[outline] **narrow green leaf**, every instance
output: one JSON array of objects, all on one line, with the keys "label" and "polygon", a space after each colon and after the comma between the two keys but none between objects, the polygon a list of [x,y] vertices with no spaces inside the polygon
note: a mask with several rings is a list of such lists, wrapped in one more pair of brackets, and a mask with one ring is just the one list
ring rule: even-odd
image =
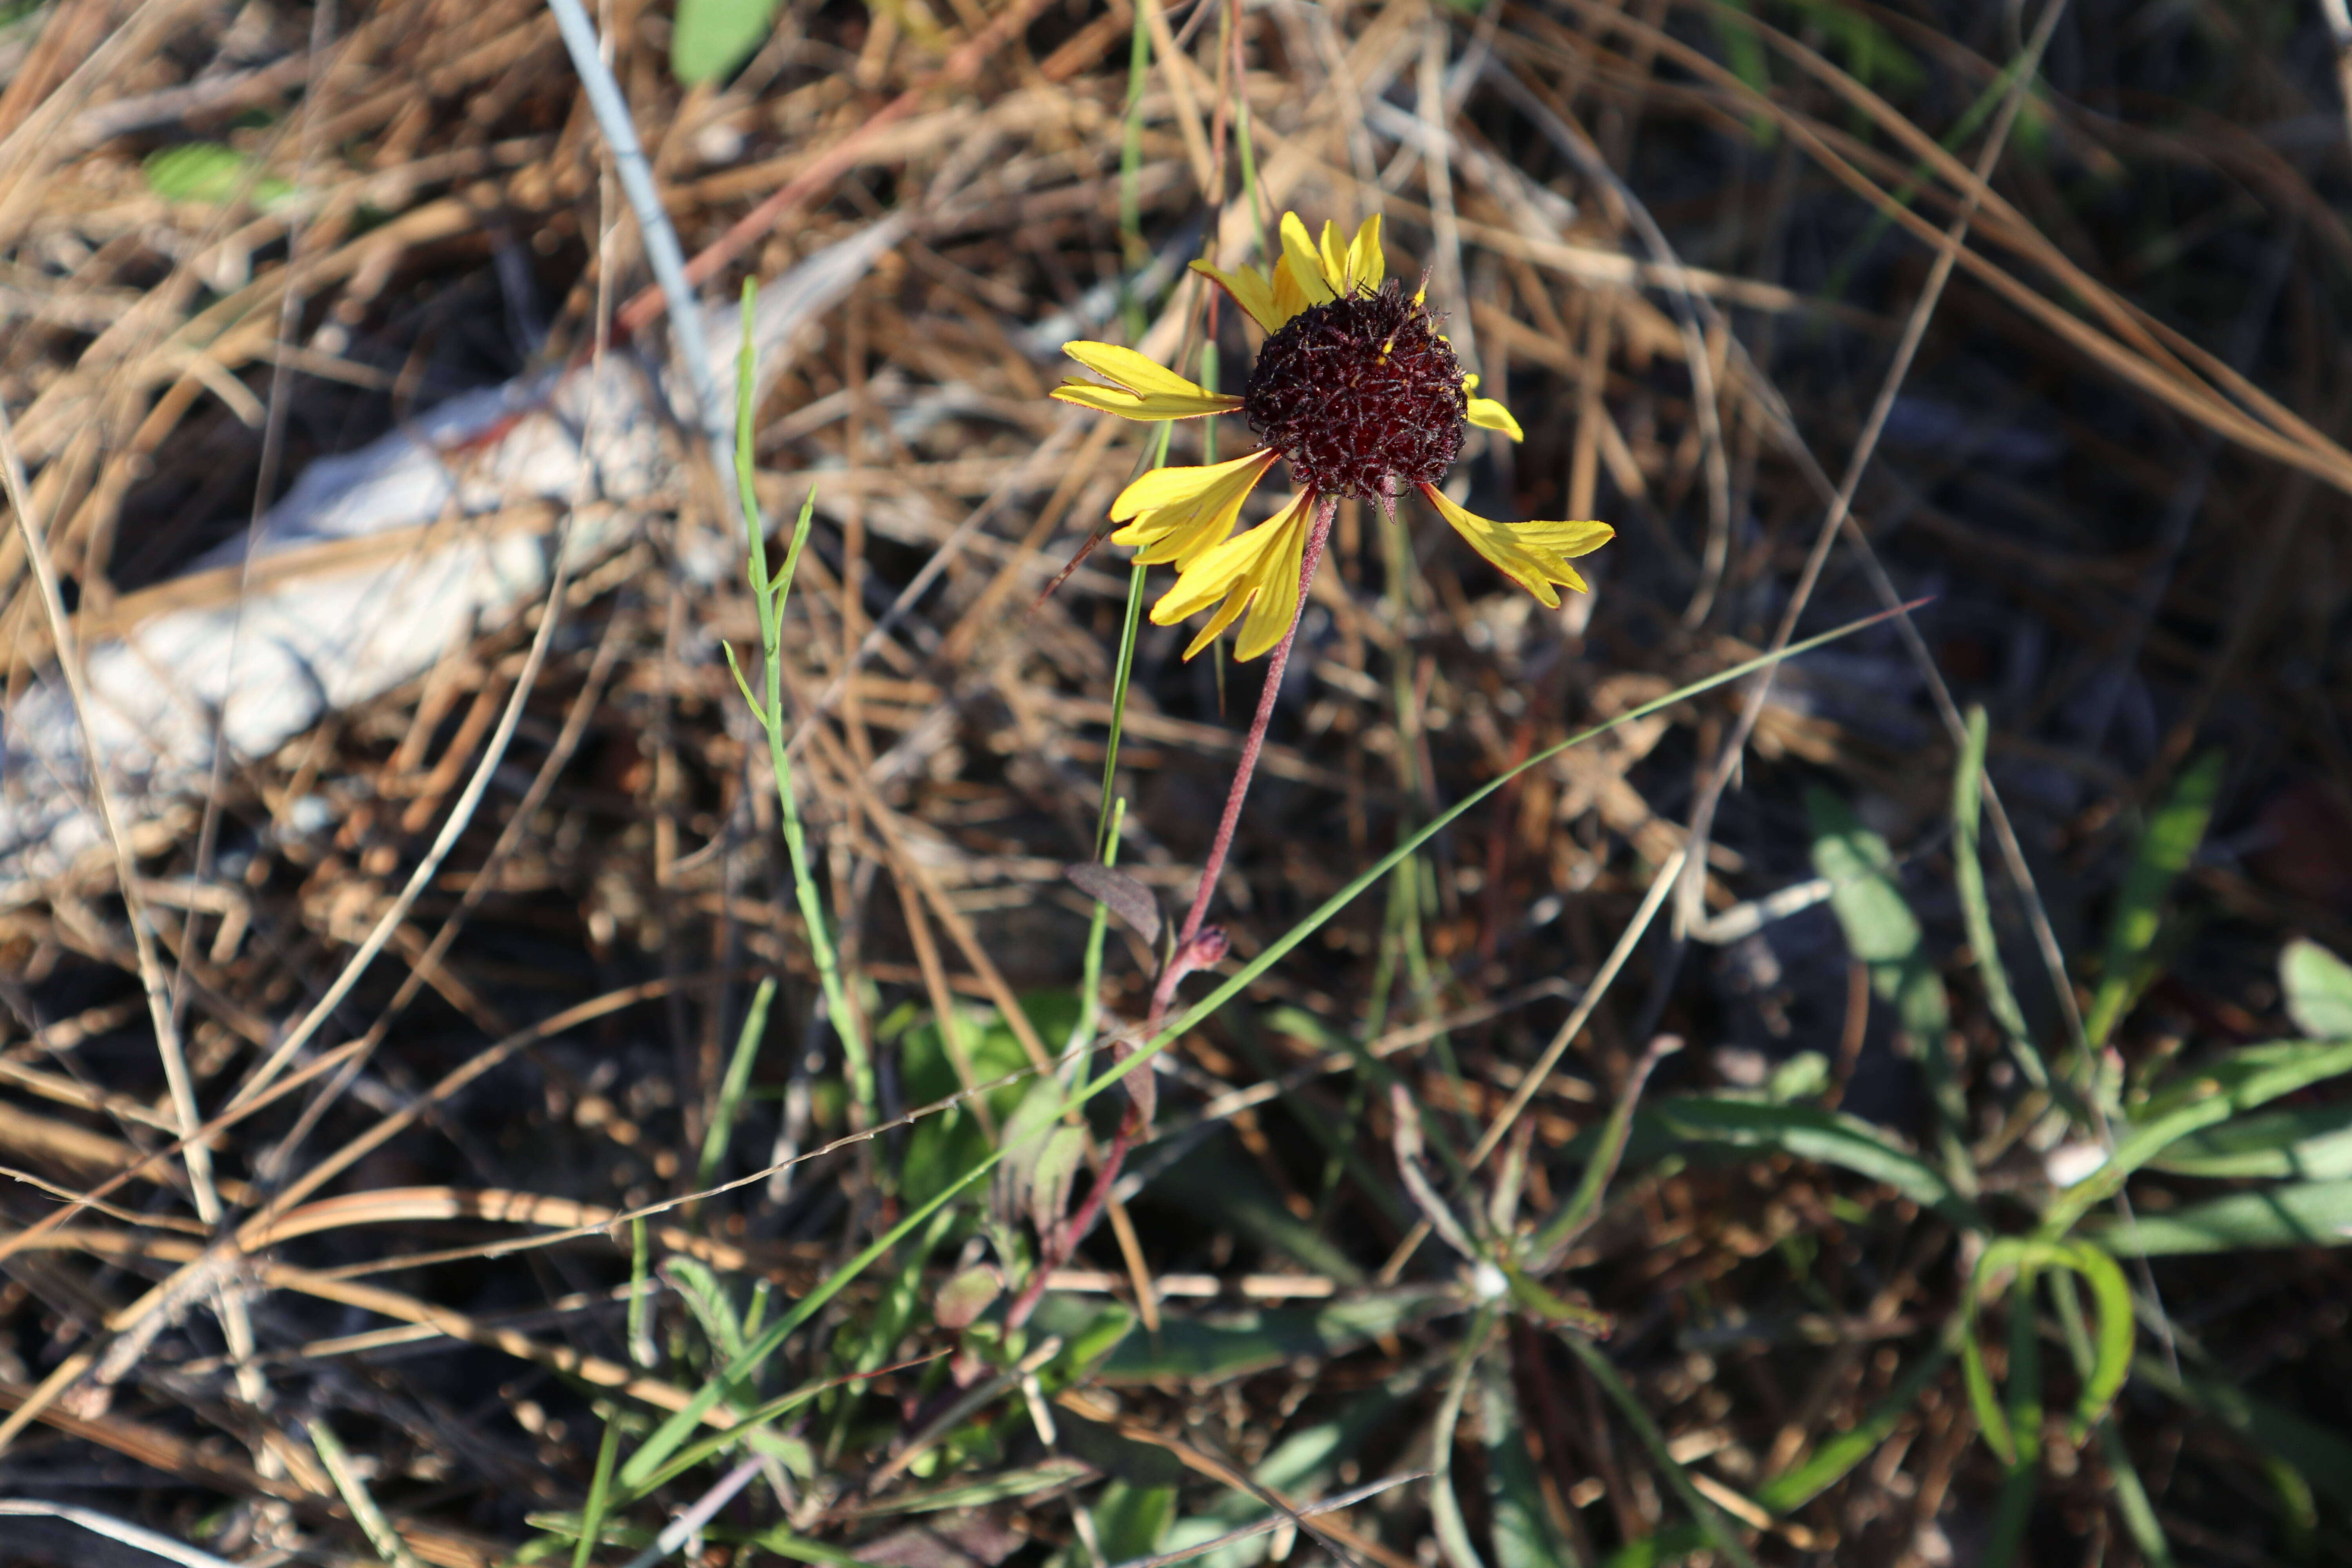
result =
[{"label": "narrow green leaf", "polygon": [[1940,978],[1927,956],[1921,926],[1906,901],[1893,877],[1894,858],[1883,837],[1866,828],[1843,802],[1820,788],[1807,791],[1806,805],[1814,837],[1811,853],[1816,873],[1831,883],[1830,901],[1852,952],[1869,968],[1874,991],[1895,1007],[1902,1027],[1925,1049],[1939,1050],[1949,1024],[1948,1001]]},{"label": "narrow green leaf", "polygon": [[605,1421],[572,1558],[572,1568],[589,1568],[592,1547],[599,1539],[609,1503],[613,1470],[619,1448],[620,1423],[608,1417]]},{"label": "narrow green leaf", "polygon": [[2004,1034],[2020,1068],[2033,1087],[2048,1089],[2051,1080],[2047,1067],[2031,1037],[2023,1012],[2010,984],[2000,952],[1979,850],[1984,761],[1989,739],[1988,719],[1981,705],[1972,705],[1967,716],[1967,741],[1954,777],[1953,805],[1955,879],[1969,942],[1990,1012]]},{"label": "narrow green leaf", "polygon": [[1177,1495],[1176,1488],[1135,1486],[1122,1479],[1115,1479],[1105,1487],[1089,1509],[1103,1557],[1114,1563],[1150,1555],[1158,1552],[1173,1519]]},{"label": "narrow green leaf", "polygon": [[2148,1162],[2149,1167],[2172,1173],[2210,1178],[2269,1178],[2322,1180],[2352,1177],[2352,1101],[2295,1107],[2242,1116],[2183,1137]]},{"label": "narrow green leaf", "polygon": [[1674,1458],[1655,1422],[1602,1351],[1579,1334],[1569,1332],[1559,1336],[1583,1364],[1640,1439],[1657,1469],[1717,1551],[1738,1568],[1756,1568],[1755,1561],[1722,1511],[1698,1493],[1683,1465]]},{"label": "narrow green leaf", "polygon": [[1453,1459],[1459,1417],[1482,1355],[1501,1318],[1501,1309],[1491,1301],[1481,1307],[1467,1336],[1454,1353],[1456,1363],[1433,1419],[1430,1442],[1433,1466],[1429,1486],[1429,1506],[1433,1533],[1443,1554],[1454,1568],[1486,1568],[1470,1538],[1453,1483]]},{"label": "narrow green leaf", "polygon": [[1895,1142],[1893,1135],[1856,1117],[1816,1107],[1692,1097],[1654,1101],[1649,1116],[1670,1135],[1688,1141],[1777,1149],[1796,1157],[1836,1165],[1885,1184],[1967,1228],[1983,1229],[1983,1216],[1932,1165]]},{"label": "narrow green leaf", "polygon": [[2113,1251],[2127,1256],[2168,1256],[2273,1247],[2352,1246],[2352,1179],[2277,1184],[2188,1205],[2168,1211],[2103,1217],[2085,1226],[2084,1233]]},{"label": "narrow green leaf", "polygon": [[1817,873],[1831,884],[1831,903],[1852,953],[1867,966],[1874,990],[1895,1009],[1903,1047],[1918,1065],[1937,1114],[1936,1142],[1948,1181],[1963,1192],[1973,1192],[1974,1172],[1963,1140],[1968,1109],[1946,1045],[1950,1021],[1948,995],[1926,944],[1922,928],[1894,878],[1894,858],[1883,837],[1866,828],[1843,801],[1817,787],[1806,792],[1806,805],[1812,830],[1811,858]]},{"label": "narrow green leaf", "polygon": [[2063,1252],[2062,1260],[2090,1285],[2099,1315],[2095,1360],[2084,1379],[2073,1429],[2073,1441],[2081,1444],[2094,1425],[2105,1419],[2127,1378],[2136,1341],[2136,1325],[2129,1286],[2120,1268],[2107,1253],[2087,1242],[2079,1242]]},{"label": "narrow green leaf", "polygon": [[1858,1423],[1827,1439],[1802,1463],[1763,1484],[1755,1496],[1759,1504],[1777,1515],[1790,1514],[1827,1490],[1878,1449],[1914,1406],[1921,1394],[1940,1375],[1952,1352],[1940,1344],[1916,1359],[1890,1390]]},{"label": "narrow green leaf", "polygon": [[[1460,1303],[1449,1289],[1433,1286],[1410,1286],[1319,1304],[1180,1313],[1163,1308],[1160,1331],[1155,1335],[1126,1335],[1097,1370],[1098,1380],[1117,1385],[1186,1379],[1204,1384],[1223,1383],[1302,1357],[1328,1360],[1386,1334],[1402,1332]],[[1034,1332],[1068,1335],[1101,1306],[1080,1298],[1048,1292],[1032,1321]]]},{"label": "narrow green leaf", "polygon": [[679,0],[671,45],[671,68],[677,80],[689,87],[715,80],[730,73],[750,58],[771,33],[780,0]]},{"label": "narrow green leaf", "polygon": [[1497,1568],[1572,1568],[1581,1561],[1572,1543],[1556,1525],[1542,1492],[1527,1439],[1528,1425],[1520,1415],[1507,1371],[1490,1360],[1481,1365],[1479,1377],[1480,1425],[1486,1458],[1486,1484],[1489,1532]]},{"label": "narrow green leaf", "polygon": [[266,212],[283,206],[296,193],[291,183],[275,176],[251,176],[251,159],[235,149],[218,142],[200,142],[165,147],[150,155],[142,168],[150,190],[166,200],[222,205],[236,200],[242,188],[256,209]]},{"label": "narrow green leaf", "polygon": [[2352,965],[2307,938],[2292,941],[2282,953],[2281,976],[2286,1008],[2299,1028],[2317,1039],[2352,1039]]},{"label": "narrow green leaf", "polygon": [[733,1125],[746,1093],[763,1036],[768,1012],[777,986],[773,975],[761,979],[744,1021],[728,1067],[698,1164],[698,1187],[711,1187],[730,1145]]},{"label": "narrow green leaf", "polygon": [[2093,1047],[2103,1047],[2145,982],[2144,961],[2158,934],[2162,906],[2175,880],[2188,868],[2204,837],[2222,780],[2226,757],[2215,750],[2203,754],[2181,773],[2169,793],[2151,816],[2118,892],[2098,988],[2085,1026]]},{"label": "narrow green leaf", "polygon": [[2044,1217],[2043,1233],[2062,1236],[2087,1210],[2115,1193],[2134,1172],[2184,1138],[2283,1096],[2352,1070],[2352,1041],[2339,1042],[2275,1042],[2238,1048],[2176,1077],[2153,1095],[2120,1138],[2108,1162],[2055,1199]]}]

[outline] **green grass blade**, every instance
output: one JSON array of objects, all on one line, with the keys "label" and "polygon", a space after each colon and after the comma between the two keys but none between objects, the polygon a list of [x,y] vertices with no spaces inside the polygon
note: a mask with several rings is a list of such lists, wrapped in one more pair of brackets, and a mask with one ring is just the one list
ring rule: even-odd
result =
[{"label": "green grass blade", "polygon": [[2145,960],[2158,934],[2162,905],[2176,879],[2188,868],[2204,837],[2222,781],[2226,758],[2221,752],[2207,752],[2184,770],[2150,818],[2117,895],[2099,983],[2086,1025],[2087,1038],[2095,1048],[2104,1046],[2145,983]]},{"label": "green grass blade", "polygon": [[1948,1180],[1964,1193],[1974,1188],[1973,1168],[1965,1145],[1967,1106],[1945,1042],[1951,1025],[1948,993],[1927,950],[1923,928],[1903,895],[1894,874],[1894,857],[1883,837],[1866,828],[1845,802],[1820,788],[1809,788],[1804,800],[1813,836],[1811,856],[1817,874],[1829,882],[1831,905],[1852,953],[1867,967],[1874,991],[1895,1008],[1902,1047],[1918,1066],[1938,1115],[1937,1140]]},{"label": "green grass blade", "polygon": [[1836,1165],[1885,1184],[1966,1228],[1983,1230],[1987,1223],[1974,1204],[1957,1191],[1942,1173],[1878,1128],[1852,1115],[1814,1106],[1688,1097],[1655,1101],[1643,1118],[1675,1138],[1738,1147],[1769,1147],[1809,1161]]},{"label": "green grass blade", "polygon": [[2149,1168],[2202,1178],[2259,1178],[2326,1180],[2352,1177],[2352,1100],[2330,1104],[2303,1106],[2242,1116],[2182,1138],[2147,1162]]},{"label": "green grass blade", "polygon": [[1491,1302],[1482,1307],[1457,1353],[1457,1361],[1434,1417],[1431,1440],[1433,1469],[1429,1484],[1429,1506],[1435,1540],[1453,1568],[1485,1568],[1483,1560],[1473,1544],[1454,1489],[1452,1458],[1460,1415],[1480,1360],[1501,1317],[1500,1306]]},{"label": "green grass blade", "polygon": [[2116,1192],[2131,1173],[2186,1137],[2287,1094],[2352,1071],[2352,1041],[2341,1042],[2281,1042],[2242,1047],[2178,1077],[2141,1108],[2140,1116],[2118,1139],[2109,1161],[2075,1185],[2059,1194],[2044,1215],[2043,1235],[2062,1236],[2091,1207]]},{"label": "green grass blade", "polygon": [[712,1185],[729,1148],[733,1126],[746,1093],[764,1033],[767,1016],[777,984],[772,974],[761,980],[747,1015],[724,1077],[712,1121],[707,1131],[698,1165],[697,1186],[706,1188]]},{"label": "green grass blade", "polygon": [[2021,1009],[2008,979],[1993,926],[1986,880],[1979,852],[1984,763],[1989,736],[1987,715],[1979,704],[1967,714],[1967,742],[1955,775],[1952,809],[1955,879],[1967,934],[1990,1012],[2005,1035],[2012,1055],[2030,1083],[2045,1091],[2052,1086],[2047,1066],[2032,1038]]},{"label": "green grass blade", "polygon": [[572,1568],[589,1568],[592,1548],[601,1536],[604,1516],[609,1505],[611,1484],[620,1440],[620,1424],[608,1416],[604,1426],[589,1491],[572,1558]]},{"label": "green grass blade", "polygon": [[[1602,1135],[1569,1202],[1532,1239],[1527,1256],[1549,1260],[1565,1249],[1591,1223],[1599,1211],[1609,1182],[1613,1178],[1629,1140],[1641,1092],[1657,1062],[1671,1051],[1654,1042],[1641,1058],[1604,1124]],[[1653,886],[1661,890],[1672,883],[1671,874],[1662,874]]]},{"label": "green grass blade", "polygon": [[1698,1492],[1682,1465],[1672,1457],[1664,1437],[1647,1411],[1600,1348],[1573,1331],[1558,1335],[1581,1362],[1643,1443],[1655,1467],[1717,1551],[1738,1568],[1756,1568],[1755,1561],[1722,1512]]},{"label": "green grass blade", "polygon": [[1775,1514],[1786,1515],[1805,1505],[1848,1475],[1890,1437],[1922,1394],[1941,1374],[1952,1353],[1948,1345],[1938,1345],[1916,1360],[1890,1390],[1859,1422],[1825,1441],[1802,1463],[1765,1483],[1755,1495],[1759,1503]]},{"label": "green grass blade", "polygon": [[331,1482],[382,1562],[393,1568],[423,1568],[407,1543],[384,1515],[342,1444],[323,1418],[315,1416],[307,1423],[307,1431]]},{"label": "green grass blade", "polygon": [[755,492],[752,454],[755,282],[745,279],[741,305],[741,346],[739,353],[734,458],[739,497],[748,535],[747,568],[761,632],[765,681],[762,702],[753,710],[765,731],[796,898],[832,1026],[843,1044],[853,1099],[869,1123],[876,1118],[876,1090],[871,1055],[847,996],[832,933],[819,895],[794,791],[783,723],[781,622],[798,563],[813,526],[814,489],[805,496],[783,563],[772,582],[768,572],[765,540]]},{"label": "green grass blade", "polygon": [[2173,1210],[2099,1220],[2084,1233],[2123,1256],[2175,1256],[2263,1248],[2352,1246],[2352,1179],[2282,1184],[2185,1205]]},{"label": "green grass blade", "polygon": [[1507,1372],[1488,1362],[1480,1368],[1481,1432],[1486,1451],[1489,1530],[1497,1568],[1580,1568],[1581,1557],[1556,1524],[1542,1494],[1527,1440],[1528,1424],[1519,1417]]}]

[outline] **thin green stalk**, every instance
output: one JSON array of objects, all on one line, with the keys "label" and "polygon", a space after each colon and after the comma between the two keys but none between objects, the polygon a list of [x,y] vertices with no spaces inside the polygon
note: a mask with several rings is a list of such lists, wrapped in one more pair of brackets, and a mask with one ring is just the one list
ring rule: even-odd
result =
[{"label": "thin green stalk", "polygon": [[[2095,1426],[2101,1454],[2108,1468],[2115,1506],[2145,1560],[2156,1568],[2172,1568],[2175,1560],[2144,1483],[2125,1446],[2111,1415],[2102,1414]],[[2097,1374],[2099,1356],[2085,1320],[2074,1273],[2061,1269],[2052,1271],[2051,1284],[2063,1333],[2079,1378],[2087,1385]]]},{"label": "thin green stalk", "polygon": [[312,1418],[307,1425],[312,1446],[329,1474],[329,1478],[383,1562],[394,1568],[422,1568],[406,1542],[393,1526],[375,1501],[343,1446],[322,1417]]},{"label": "thin green stalk", "polygon": [[609,1505],[612,1476],[619,1447],[620,1426],[615,1414],[608,1411],[603,1432],[572,1559],[572,1568],[589,1568],[592,1550],[601,1534],[604,1518]]},{"label": "thin green stalk", "polygon": [[777,984],[773,975],[762,978],[744,1021],[724,1078],[711,1122],[707,1131],[698,1166],[696,1185],[700,1188],[711,1187],[730,1145],[733,1124],[746,1093],[764,1034],[767,1016]]},{"label": "thin green stalk", "polygon": [[[1066,1048],[1075,1051],[1091,1043],[1100,1022],[1100,987],[1108,912],[1107,907],[1097,902],[1094,908],[1084,960],[1080,991],[1080,1013]],[[1126,806],[1125,796],[1114,798],[1102,832],[1098,834],[1098,858],[1105,867],[1115,866]]]},{"label": "thin green stalk", "polygon": [[1724,1513],[1699,1493],[1683,1466],[1673,1458],[1663,1434],[1633,1392],[1624,1383],[1606,1355],[1581,1332],[1562,1330],[1557,1336],[1586,1367],[1609,1400],[1615,1405],[1652,1458],[1653,1463],[1718,1552],[1739,1568],[1758,1567]]},{"label": "thin green stalk", "polygon": [[[1141,104],[1151,61],[1151,47],[1142,4],[1133,7],[1128,95],[1123,118],[1119,200],[1121,248],[1125,268],[1129,274],[1144,266],[1149,255],[1141,232],[1140,174],[1142,161]],[[1141,336],[1143,330],[1141,307],[1122,280],[1121,303],[1130,342]]]},{"label": "thin green stalk", "polygon": [[814,489],[805,497],[782,570],[772,583],[753,481],[752,447],[753,316],[756,284],[747,278],[742,293],[741,350],[739,357],[735,468],[748,539],[748,571],[761,632],[765,681],[763,698],[753,699],[730,645],[726,655],[737,682],[765,731],[798,904],[833,1027],[843,1042],[856,1110],[866,1125],[876,1121],[876,1090],[871,1057],[845,990],[830,927],[821,903],[793,787],[782,713],[781,618],[800,557],[813,526]]},{"label": "thin green stalk", "polygon": [[[1512,779],[1603,734],[1885,620],[1897,611],[1875,615],[1740,663],[1622,713],[1533,754],[1465,796],[1347,883],[1285,933],[1269,942],[1210,993],[1168,1022],[1125,1060],[1108,1064],[1070,1092],[1070,1104],[1082,1105],[1123,1081],[1124,1075],[1213,1016],[1433,837],[1507,785]],[[1004,1140],[930,1199],[909,1209],[899,1220],[804,1295],[698,1390],[686,1406],[667,1417],[621,1469],[623,1485],[640,1488],[689,1436],[718,1402],[748,1386],[768,1358],[863,1272],[1020,1149],[1050,1134],[1061,1122],[1042,1123],[1028,1138]]]},{"label": "thin green stalk", "polygon": [[1268,244],[1266,216],[1262,210],[1263,196],[1255,164],[1244,74],[1242,66],[1239,29],[1240,0],[1233,0],[1230,16],[1232,19],[1233,78],[1236,142],[1255,237],[1261,257],[1273,258],[1276,253]]},{"label": "thin green stalk", "polygon": [[[1115,668],[1101,789],[1101,806],[1095,848],[1097,858],[1107,867],[1116,863],[1118,837],[1123,823],[1125,801],[1115,795],[1117,769],[1126,706],[1142,614],[1147,567],[1139,563],[1132,566]],[[1090,925],[1083,965],[1080,1016],[1070,1036],[1070,1049],[1091,1044],[1100,1018],[1099,984],[1108,930],[1108,911],[1097,903]],[[1164,464],[1172,426],[1161,423],[1148,467],[1154,469]]]},{"label": "thin green stalk", "polygon": [[631,1290],[626,1317],[628,1342],[632,1358],[641,1368],[652,1368],[656,1359],[651,1333],[650,1259],[648,1230],[642,1216],[631,1220]]},{"label": "thin green stalk", "polygon": [[1994,931],[1979,846],[1984,762],[1988,742],[1988,720],[1982,705],[1972,705],[1967,715],[1967,744],[1955,779],[1953,809],[1955,876],[1967,932],[1990,1013],[2006,1036],[2018,1066],[2034,1088],[2050,1090],[2053,1081],[2042,1056],[2031,1040],[2023,1013],[2010,985]]}]

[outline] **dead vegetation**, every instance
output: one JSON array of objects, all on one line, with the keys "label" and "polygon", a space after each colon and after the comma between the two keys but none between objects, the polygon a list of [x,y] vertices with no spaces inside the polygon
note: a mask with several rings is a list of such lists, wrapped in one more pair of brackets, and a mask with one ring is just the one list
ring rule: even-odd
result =
[{"label": "dead vegetation", "polygon": [[[2317,16],[2283,5],[2132,8],[2078,0],[2049,33],[2036,87],[2002,110],[2042,12],[1838,2],[787,4],[772,37],[724,89],[680,89],[666,9],[612,0],[598,21],[688,253],[712,300],[773,281],[882,222],[906,226],[799,327],[758,411],[763,510],[786,521],[813,488],[783,647],[799,798],[856,1033],[876,1044],[871,1105],[860,1104],[782,848],[773,772],[719,648],[757,653],[724,498],[673,425],[625,496],[529,487],[425,522],[233,559],[260,510],[320,459],[419,424],[454,395],[587,365],[604,342],[648,363],[668,352],[635,229],[550,12],[530,0],[394,0],[314,11],[215,0],[53,0],[0,11],[0,405],[21,467],[0,591],[20,760],[25,715],[62,700],[55,616],[30,540],[86,652],[178,614],[424,559],[455,540],[545,540],[594,506],[597,543],[434,650],[424,671],[201,773],[201,788],[126,792],[118,828],[56,867],[0,843],[0,1497],[88,1510],[240,1563],[401,1560],[454,1567],[571,1555],[584,1509],[604,1533],[581,1561],[628,1563],[698,1499],[707,1563],[1125,1562],[1270,1522],[1211,1560],[1979,1562],[2021,1529],[2021,1562],[2326,1563],[2352,1553],[2345,1255],[2317,1214],[2305,1244],[2126,1262],[2143,1320],[2131,1382],[2090,1432],[2055,1295],[1983,1329],[2005,1389],[2035,1346],[2052,1380],[2041,1452],[2021,1472],[1979,1434],[1948,1332],[1970,1268],[2052,1202],[2052,1162],[2092,1136],[2021,1073],[1971,943],[1953,780],[1965,709],[1990,715],[1983,861],[2024,1036],[2123,1112],[2180,1061],[2325,1030],[2277,979],[2291,938],[2352,954],[2345,124]],[[1122,868],[1168,901],[1189,896],[1257,691],[1258,667],[1180,658],[1179,629],[1146,627],[1119,684],[1125,552],[1091,555],[1039,599],[1149,451],[1146,428],[1080,416],[1045,399],[1076,337],[1204,340],[1193,256],[1247,254],[1260,225],[1379,212],[1528,437],[1462,469],[1507,514],[1603,518],[1595,593],[1544,611],[1422,514],[1342,513],[1223,893],[1238,964],[1469,793],[1589,727],[1627,721],[1517,776],[1321,925],[1162,1058],[1155,1136],[1054,1281],[1027,1340],[970,1306],[974,1269],[1037,1216],[1027,1190],[978,1188],[866,1257],[1000,1134],[1023,1089],[973,1086],[1052,1062],[1071,1045],[1094,904],[1063,878],[1094,854],[1117,697]],[[1544,1289],[1610,1315],[1601,1363],[1515,1297],[1496,1316],[1415,1183],[1484,1236],[1534,1231],[1562,1212],[1653,1041],[1654,1106],[1682,1100],[1843,1110],[1940,1164],[1965,1213],[1773,1139],[1650,1121]],[[2108,945],[2136,865],[2211,753],[2211,823],[2136,948]],[[1860,872],[1913,919],[1913,948],[1870,952],[1823,845],[1892,847]],[[1641,712],[1688,683],[1857,616],[1930,600],[1780,671]],[[677,1413],[763,1429],[675,1477],[626,1466]],[[0,1508],[0,1562],[116,1562],[58,1514]],[[1151,984],[1147,945],[1112,928],[1101,1005],[1139,1019]],[[2235,1190],[2237,1174],[2161,1173],[2131,1197],[2152,1217]],[[436,447],[459,478],[488,470],[515,424],[492,419]],[[719,1404],[719,1370],[796,1303],[807,1318]],[[1871,1439],[1812,1493],[1788,1479],[1860,1430]],[[2096,1029],[2117,957],[2143,965],[2111,1036]],[[1949,1028],[1915,1049],[1909,999],[1932,982]],[[1234,385],[1253,346],[1231,310],[1212,339]],[[2346,1123],[2341,1088],[2314,1080],[2285,1106]],[[1909,325],[1923,328],[1892,403],[1873,408]]]}]

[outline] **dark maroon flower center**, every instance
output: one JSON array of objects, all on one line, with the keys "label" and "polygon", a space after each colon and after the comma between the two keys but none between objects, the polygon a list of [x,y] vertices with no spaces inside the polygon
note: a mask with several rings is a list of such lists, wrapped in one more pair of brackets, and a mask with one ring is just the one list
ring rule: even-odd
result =
[{"label": "dark maroon flower center", "polygon": [[1466,404],[1460,366],[1449,344],[1437,334],[1429,313],[1392,279],[1384,289],[1308,308],[1267,338],[1244,388],[1243,412],[1254,432],[1287,458],[1298,481],[1323,495],[1374,499],[1440,479],[1455,459],[1465,436]]}]

